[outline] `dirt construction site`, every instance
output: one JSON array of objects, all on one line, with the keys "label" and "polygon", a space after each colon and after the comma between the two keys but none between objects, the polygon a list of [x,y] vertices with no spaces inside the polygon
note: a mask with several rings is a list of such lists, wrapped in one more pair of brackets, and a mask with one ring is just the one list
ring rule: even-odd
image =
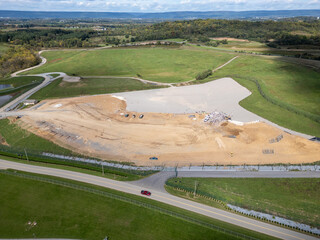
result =
[{"label": "dirt construction site", "polygon": [[26,110],[24,116],[16,122],[23,128],[64,147],[91,157],[96,157],[106,160],[114,160],[132,162],[139,166],[141,165],[148,166],[154,165],[175,166],[230,164],[260,164],[283,163],[307,163],[314,162],[319,160],[320,145],[304,138],[292,135],[272,126],[262,122],[238,125],[228,121],[228,116],[220,112],[188,114],[158,113],[150,113],[126,111],[127,104],[122,98],[109,95],[101,95],[50,100],[45,100],[37,108]]}]

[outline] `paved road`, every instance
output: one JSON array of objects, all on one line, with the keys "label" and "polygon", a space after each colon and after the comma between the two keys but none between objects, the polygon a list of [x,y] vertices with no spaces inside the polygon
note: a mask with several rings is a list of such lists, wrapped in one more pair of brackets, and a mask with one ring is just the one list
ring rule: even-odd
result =
[{"label": "paved road", "polygon": [[[24,75],[27,76],[39,76],[44,78],[45,79],[42,83],[30,90],[21,95],[0,108],[0,118],[3,118],[8,116],[12,116],[23,115],[23,113],[21,112],[7,112],[13,109],[20,103],[25,100],[38,91],[43,88],[50,84],[53,81],[59,78],[64,77],[69,77],[69,76],[62,72],[51,72],[49,73],[40,74],[32,75]],[[22,70],[13,74],[11,75],[15,77],[17,73],[21,72],[26,71],[39,66],[39,65],[36,66],[29,69]],[[50,74],[59,74],[58,76],[53,78]]]},{"label": "paved road", "polygon": [[41,54],[41,53],[45,51],[39,51],[39,53],[38,53],[41,59],[41,63],[38,64],[38,65],[28,68],[21,70],[18,71],[11,74],[11,77],[15,77],[19,74],[23,72],[31,70],[39,67],[43,65],[47,62],[46,58],[42,57]]},{"label": "paved road", "polygon": [[46,86],[51,82],[51,78],[48,76],[44,74],[40,74],[38,75],[31,75],[34,76],[40,76],[45,78],[45,80],[40,84],[34,88],[21,95],[8,103],[2,107],[0,109],[0,113],[3,112],[13,109],[15,107],[21,102],[29,97],[37,91],[42,88]]},{"label": "paved road", "polygon": [[[160,192],[153,189],[149,189],[152,193],[151,199],[194,212],[216,219],[223,221],[249,229],[272,236],[283,239],[294,240],[300,240],[305,239],[316,240],[317,238],[297,232],[282,228],[242,216],[201,204],[184,199],[173,196],[167,193]],[[15,169],[23,171],[47,175],[59,177],[87,183],[113,189],[135,195],[141,196],[140,192],[141,188],[126,182],[120,182],[109,179],[81,173],[58,169],[35,166],[2,160],[0,160],[0,168],[7,169],[5,168]]]},{"label": "paved road", "polygon": [[[320,178],[320,171],[288,171],[290,172],[284,171],[261,171],[257,172],[249,171],[177,171],[177,177],[186,177],[209,178]],[[152,175],[146,178],[136,181],[131,181],[130,183],[143,188],[151,188],[161,192],[166,192],[164,186],[166,181],[172,177],[176,177],[176,173],[173,171],[163,171]]]}]

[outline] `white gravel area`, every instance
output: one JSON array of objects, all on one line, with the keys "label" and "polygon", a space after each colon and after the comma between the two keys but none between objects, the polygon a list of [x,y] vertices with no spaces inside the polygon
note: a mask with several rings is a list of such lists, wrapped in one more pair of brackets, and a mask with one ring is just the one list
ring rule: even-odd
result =
[{"label": "white gravel area", "polygon": [[229,115],[235,120],[245,122],[255,121],[261,119],[260,117],[242,108],[238,103],[243,99],[249,96],[251,92],[239,84],[234,80],[230,78],[224,78],[198,85],[194,85],[150,90],[129,92],[113,94],[116,96],[125,98],[127,102],[127,109],[131,111],[144,112],[173,113],[193,113],[201,111],[209,112],[218,111],[222,111]]},{"label": "white gravel area", "polygon": [[185,113],[193,113],[203,111],[207,112],[220,111],[225,113],[231,116],[233,120],[241,122],[247,122],[262,121],[268,123],[292,134],[300,136],[309,139],[313,137],[312,136],[296,132],[277,125],[241,107],[238,102],[252,94],[251,92],[231,78],[221,78],[221,79],[198,85],[192,85],[179,87],[175,87],[138,91],[118,93],[112,95],[125,98],[127,105],[127,110],[131,111],[144,112],[169,113],[174,113],[178,114]]}]

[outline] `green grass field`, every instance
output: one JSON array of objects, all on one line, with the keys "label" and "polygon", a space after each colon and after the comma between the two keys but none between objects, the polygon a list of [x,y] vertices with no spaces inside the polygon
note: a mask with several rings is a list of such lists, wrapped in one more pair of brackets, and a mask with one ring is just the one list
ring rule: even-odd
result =
[{"label": "green grass field", "polygon": [[36,73],[52,72],[56,71],[65,72],[69,75],[86,76],[129,76],[133,77],[139,75],[144,79],[162,82],[181,82],[190,80],[195,78],[198,73],[208,69],[213,69],[221,65],[234,57],[233,53],[220,52],[186,47],[175,48],[159,47],[136,47],[134,48],[119,48],[89,51],[56,51],[44,52],[42,55],[48,59],[48,63],[41,67],[28,72],[25,74]]},{"label": "green grass field", "polygon": [[0,79],[0,84],[8,84],[12,85],[13,88],[21,87],[22,86],[33,83],[34,82],[38,82],[45,79],[43,77],[33,76],[23,76],[19,77],[15,77],[4,79]]},{"label": "green grass field", "polygon": [[149,84],[145,84],[137,80],[129,79],[103,78],[105,79],[97,78],[93,79],[89,78],[85,78],[80,80],[80,82],[75,83],[67,82],[63,82],[62,79],[58,79],[53,82],[49,85],[47,87],[43,88],[29,98],[41,100],[48,98],[56,98],[71,97],[83,95],[88,95],[101,94],[121,92],[139,90],[144,90],[156,88],[159,88],[159,86]]},{"label": "green grass field", "polygon": [[313,135],[320,136],[320,123],[302,115],[286,109],[269,102],[261,96],[254,81],[257,80],[265,93],[276,101],[312,115],[319,118],[320,114],[319,103],[320,105],[320,73],[310,68],[304,67],[299,65],[258,56],[240,56],[240,57],[215,73],[209,78],[204,81],[208,81],[224,77],[231,77],[250,90],[253,94],[240,102],[241,106],[269,120],[287,128]]},{"label": "green grass field", "polygon": [[21,128],[17,125],[13,123],[10,123],[8,119],[2,119],[0,122],[0,135],[6,142],[10,147],[18,149],[26,149],[31,151],[42,152],[53,152],[57,154],[61,154],[68,155],[72,153],[70,150],[61,147],[49,141],[39,137]]},{"label": "green grass field", "polygon": [[[0,238],[66,238],[89,239],[104,239],[107,235],[109,239],[203,239],[235,239],[235,237],[174,217],[164,214],[160,212],[115,199],[76,189],[9,175],[0,173],[0,186],[7,186],[1,189],[0,202]],[[273,239],[266,236],[225,223],[163,204],[144,198],[81,183],[58,179],[63,181],[100,190],[135,200],[144,203],[150,204],[191,217],[195,219],[210,223],[220,227],[262,239]],[[38,223],[33,227],[27,224],[29,221]],[[45,177],[51,179],[57,178]]]},{"label": "green grass field", "polygon": [[[320,228],[320,179],[304,179],[300,178],[280,179],[261,179],[253,178],[236,179],[232,178],[228,179],[206,178],[173,178],[168,181],[182,188],[194,189],[195,181],[199,183],[197,188],[199,194],[209,194],[215,198],[227,203],[248,209],[264,212],[282,217],[314,226]],[[205,204],[208,204],[208,200],[205,199]],[[184,194],[185,198],[188,195]],[[169,192],[174,193],[174,191]]]},{"label": "green grass field", "polygon": [[217,49],[224,49],[228,50],[245,52],[252,53],[252,52],[257,53],[270,55],[296,56],[295,55],[299,54],[308,53],[308,52],[313,54],[314,55],[320,55],[314,51],[310,51],[310,47],[311,49],[313,48],[318,49],[318,47],[316,46],[305,45],[289,46],[282,46],[278,48],[272,48],[268,46],[264,43],[262,43],[254,41],[228,41],[228,44],[220,44]]}]

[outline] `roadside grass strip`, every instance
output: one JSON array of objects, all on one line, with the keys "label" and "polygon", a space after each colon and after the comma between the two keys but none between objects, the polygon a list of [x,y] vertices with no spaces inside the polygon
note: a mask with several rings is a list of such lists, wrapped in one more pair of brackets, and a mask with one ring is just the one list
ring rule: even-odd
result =
[{"label": "roadside grass strip", "polygon": [[258,239],[241,233],[240,233],[223,228],[210,223],[205,222],[179,213],[165,209],[161,207],[126,197],[103,191],[97,189],[84,186],[73,183],[55,179],[51,178],[47,178],[42,176],[37,176],[18,172],[5,170],[0,170],[0,173],[12,176],[43,182],[70,188],[76,190],[78,190],[98,195],[113,199],[132,204],[137,206],[142,207],[159,212],[166,215],[181,219],[185,221],[205,227],[210,229],[230,235],[236,238],[241,239],[257,240]]},{"label": "roadside grass strip", "polygon": [[6,156],[10,158],[15,158],[18,160],[22,160],[23,163],[28,163],[32,162],[39,163],[43,163],[53,165],[58,165],[70,167],[77,169],[82,169],[91,171],[105,175],[110,174],[108,175],[113,175],[117,176],[118,180],[136,180],[148,175],[158,172],[151,170],[134,170],[128,169],[109,166],[102,166],[99,160],[96,160],[96,163],[92,163],[81,161],[65,159],[43,155],[44,154],[37,154],[30,152],[26,155],[25,152],[17,150],[13,150],[7,147],[3,146],[0,145],[0,155]]},{"label": "roadside grass strip", "polygon": [[[222,179],[216,178],[173,178],[166,181],[166,185],[167,189],[171,194],[208,205],[212,205],[219,208],[238,212],[246,216],[256,218],[260,220],[279,225],[295,230],[312,234],[319,236],[318,232],[319,226],[318,216],[319,208],[317,203],[319,202],[317,187],[320,180],[312,178],[282,178],[276,179],[254,178],[256,179],[246,178],[237,179],[229,178]],[[255,214],[249,210],[253,210],[262,214]],[[271,215],[271,217],[267,217],[262,213]],[[230,206],[236,206],[241,208],[236,209]],[[246,212],[239,209],[250,209]]]}]

